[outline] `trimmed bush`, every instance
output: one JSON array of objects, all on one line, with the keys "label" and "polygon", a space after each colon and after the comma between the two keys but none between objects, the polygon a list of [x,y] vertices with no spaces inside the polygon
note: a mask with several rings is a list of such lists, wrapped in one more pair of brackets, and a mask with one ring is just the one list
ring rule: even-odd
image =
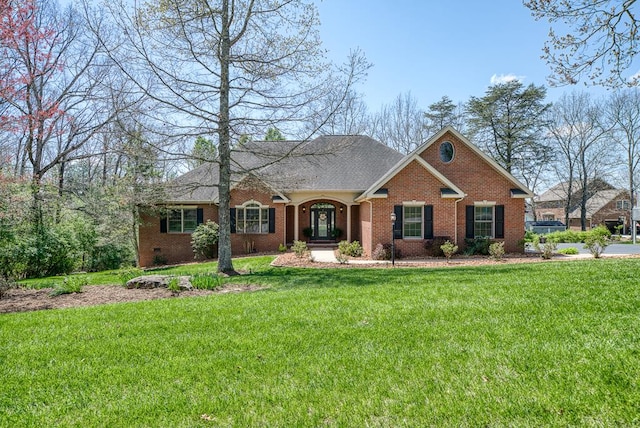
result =
[{"label": "trimmed bush", "polygon": [[458,246],[447,240],[444,244],[441,245],[441,250],[444,255],[447,259],[448,263],[450,259],[458,250]]},{"label": "trimmed bush", "polygon": [[600,258],[602,253],[608,245],[608,239],[604,235],[593,230],[594,233],[590,233],[586,238],[584,242],[584,248],[588,249],[594,258]]},{"label": "trimmed bush", "polygon": [[358,241],[354,241],[350,243],[346,240],[342,240],[338,245],[339,252],[344,255],[354,257],[360,257],[363,253],[363,249],[361,245]]},{"label": "trimmed bush", "polygon": [[298,258],[303,258],[308,251],[308,248],[306,242],[298,240],[293,242],[293,244],[291,248],[294,252]]},{"label": "trimmed bush", "polygon": [[505,252],[504,247],[504,242],[496,242],[489,245],[489,254],[493,260],[501,260],[504,256]]},{"label": "trimmed bush", "polygon": [[191,243],[196,259],[204,258],[205,259],[212,259],[215,255],[215,250],[219,235],[219,225],[209,219],[208,221],[197,226],[192,235]]},{"label": "trimmed bush", "polygon": [[373,260],[388,260],[391,258],[390,249],[389,247],[389,251],[386,250],[384,246],[383,244],[379,243],[372,252],[372,256],[371,256]]},{"label": "trimmed bush", "polygon": [[555,232],[544,235],[546,240],[552,241],[556,243],[584,243],[589,236],[593,234],[607,238],[607,239],[611,237],[611,233],[606,227],[601,225],[588,231],[582,231],[568,230],[561,232]]},{"label": "trimmed bush", "polygon": [[535,249],[540,252],[543,259],[550,259],[553,255],[553,254],[557,247],[557,243],[555,241],[548,239],[543,239],[539,236],[535,236],[533,244]]}]

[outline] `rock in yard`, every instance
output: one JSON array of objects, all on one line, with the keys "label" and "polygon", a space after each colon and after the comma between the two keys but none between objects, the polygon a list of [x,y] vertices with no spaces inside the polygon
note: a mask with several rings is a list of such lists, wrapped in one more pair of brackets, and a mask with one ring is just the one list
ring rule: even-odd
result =
[{"label": "rock in yard", "polygon": [[130,279],[126,284],[126,288],[131,289],[144,289],[163,288],[167,288],[170,281],[175,278],[180,282],[178,284],[181,290],[189,290],[193,289],[188,276],[179,276],[179,277],[163,275],[146,275]]}]

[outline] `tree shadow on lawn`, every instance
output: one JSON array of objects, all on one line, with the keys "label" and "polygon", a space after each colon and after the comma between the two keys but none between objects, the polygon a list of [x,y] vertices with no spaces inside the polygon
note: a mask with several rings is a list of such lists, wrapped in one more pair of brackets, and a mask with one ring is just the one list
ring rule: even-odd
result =
[{"label": "tree shadow on lawn", "polygon": [[528,265],[495,265],[495,266],[424,268],[363,268],[343,269],[285,268],[279,267],[251,273],[248,277],[252,283],[270,285],[277,289],[304,288],[333,288],[349,286],[356,287],[395,284],[399,285],[433,283],[431,284],[448,283],[464,283],[487,282],[490,276],[497,275],[522,276],[531,276],[532,267]]}]

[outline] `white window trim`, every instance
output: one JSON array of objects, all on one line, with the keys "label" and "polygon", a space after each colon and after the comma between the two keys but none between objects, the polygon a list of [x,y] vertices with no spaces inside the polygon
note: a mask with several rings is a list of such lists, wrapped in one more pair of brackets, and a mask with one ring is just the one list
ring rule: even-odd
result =
[{"label": "white window trim", "polygon": [[[255,200],[249,200],[240,205],[235,205],[236,211],[236,234],[253,235],[265,235],[269,233],[269,205],[264,205],[260,202]],[[246,232],[245,213],[246,215],[245,209],[251,205],[257,205],[257,207],[250,207],[257,209],[259,212],[258,222],[261,232]],[[262,214],[263,210],[267,210],[267,228],[266,232],[262,232],[262,223],[263,219]],[[240,213],[242,211],[243,219],[243,228],[242,230],[238,228],[238,221]]]},{"label": "white window trim", "polygon": [[[167,215],[166,219],[167,225],[167,233],[176,234],[190,234],[194,231],[184,231],[184,210],[195,210],[197,217],[197,212],[198,206],[194,205],[178,205],[176,206],[171,206],[167,207]],[[181,231],[171,231],[169,222],[170,218],[170,211],[176,211],[180,209],[181,215]]]},{"label": "white window trim", "polygon": [[[414,201],[408,202],[403,202],[402,234],[402,239],[407,240],[422,240],[424,236],[424,209],[425,203],[423,202]],[[405,236],[405,225],[406,219],[405,208],[409,207],[421,207],[420,236]]]},{"label": "white window trim", "polygon": [[[617,210],[626,211],[630,210],[630,200],[617,200],[616,203],[616,208]],[[626,204],[626,209],[625,207]]]},{"label": "white window trim", "polygon": [[[490,207],[492,208],[491,230],[491,234],[488,237],[491,239],[495,239],[495,210],[496,202],[481,201],[483,202],[474,202],[474,238],[486,237],[488,236],[478,236],[476,233],[476,226],[475,226],[478,221],[476,219],[476,213],[475,208]],[[488,223],[487,221],[483,221],[484,223]]]},{"label": "white window trim", "polygon": [[[453,162],[455,158],[456,153],[456,149],[454,144],[450,141],[448,140],[444,140],[446,141],[442,141],[438,147],[438,153],[440,161],[445,164],[449,164]],[[442,145],[447,144],[451,145],[452,149],[452,153],[451,158],[450,160],[446,161],[442,158]]]}]

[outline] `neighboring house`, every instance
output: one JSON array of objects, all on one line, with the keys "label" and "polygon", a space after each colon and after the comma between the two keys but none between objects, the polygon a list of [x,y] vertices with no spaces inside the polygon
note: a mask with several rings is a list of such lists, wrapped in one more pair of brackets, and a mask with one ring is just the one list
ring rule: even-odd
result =
[{"label": "neighboring house", "polygon": [[[524,233],[525,199],[533,196],[531,191],[454,129],[447,126],[411,153],[405,156],[371,138],[362,136],[324,136],[305,143],[285,141],[248,143],[233,153],[233,183],[231,193],[231,245],[233,254],[278,250],[278,245],[299,240],[322,243],[344,240],[361,242],[366,255],[370,255],[377,245],[392,243],[392,212],[396,217],[394,234],[396,246],[403,256],[425,255],[425,246],[435,237],[444,237],[464,247],[464,238],[489,237],[505,243],[505,249],[510,252],[521,251],[520,243]],[[205,164],[168,184],[167,217],[145,217],[140,228],[140,264],[147,267],[160,260],[170,263],[191,260],[190,234],[200,222],[218,219],[217,164]]]},{"label": "neighboring house", "polygon": [[[598,180],[589,185],[590,190],[586,205],[586,213],[587,229],[601,225],[606,225],[613,233],[615,226],[624,225],[624,229],[628,230],[630,223],[630,199],[628,191],[615,188],[604,181]],[[535,198],[536,216],[538,220],[558,220],[564,222],[565,218],[568,183],[564,182],[554,186],[539,196]],[[574,182],[572,202],[569,208],[569,222],[568,227],[575,229],[581,229],[581,207],[582,192],[579,182]]]}]

